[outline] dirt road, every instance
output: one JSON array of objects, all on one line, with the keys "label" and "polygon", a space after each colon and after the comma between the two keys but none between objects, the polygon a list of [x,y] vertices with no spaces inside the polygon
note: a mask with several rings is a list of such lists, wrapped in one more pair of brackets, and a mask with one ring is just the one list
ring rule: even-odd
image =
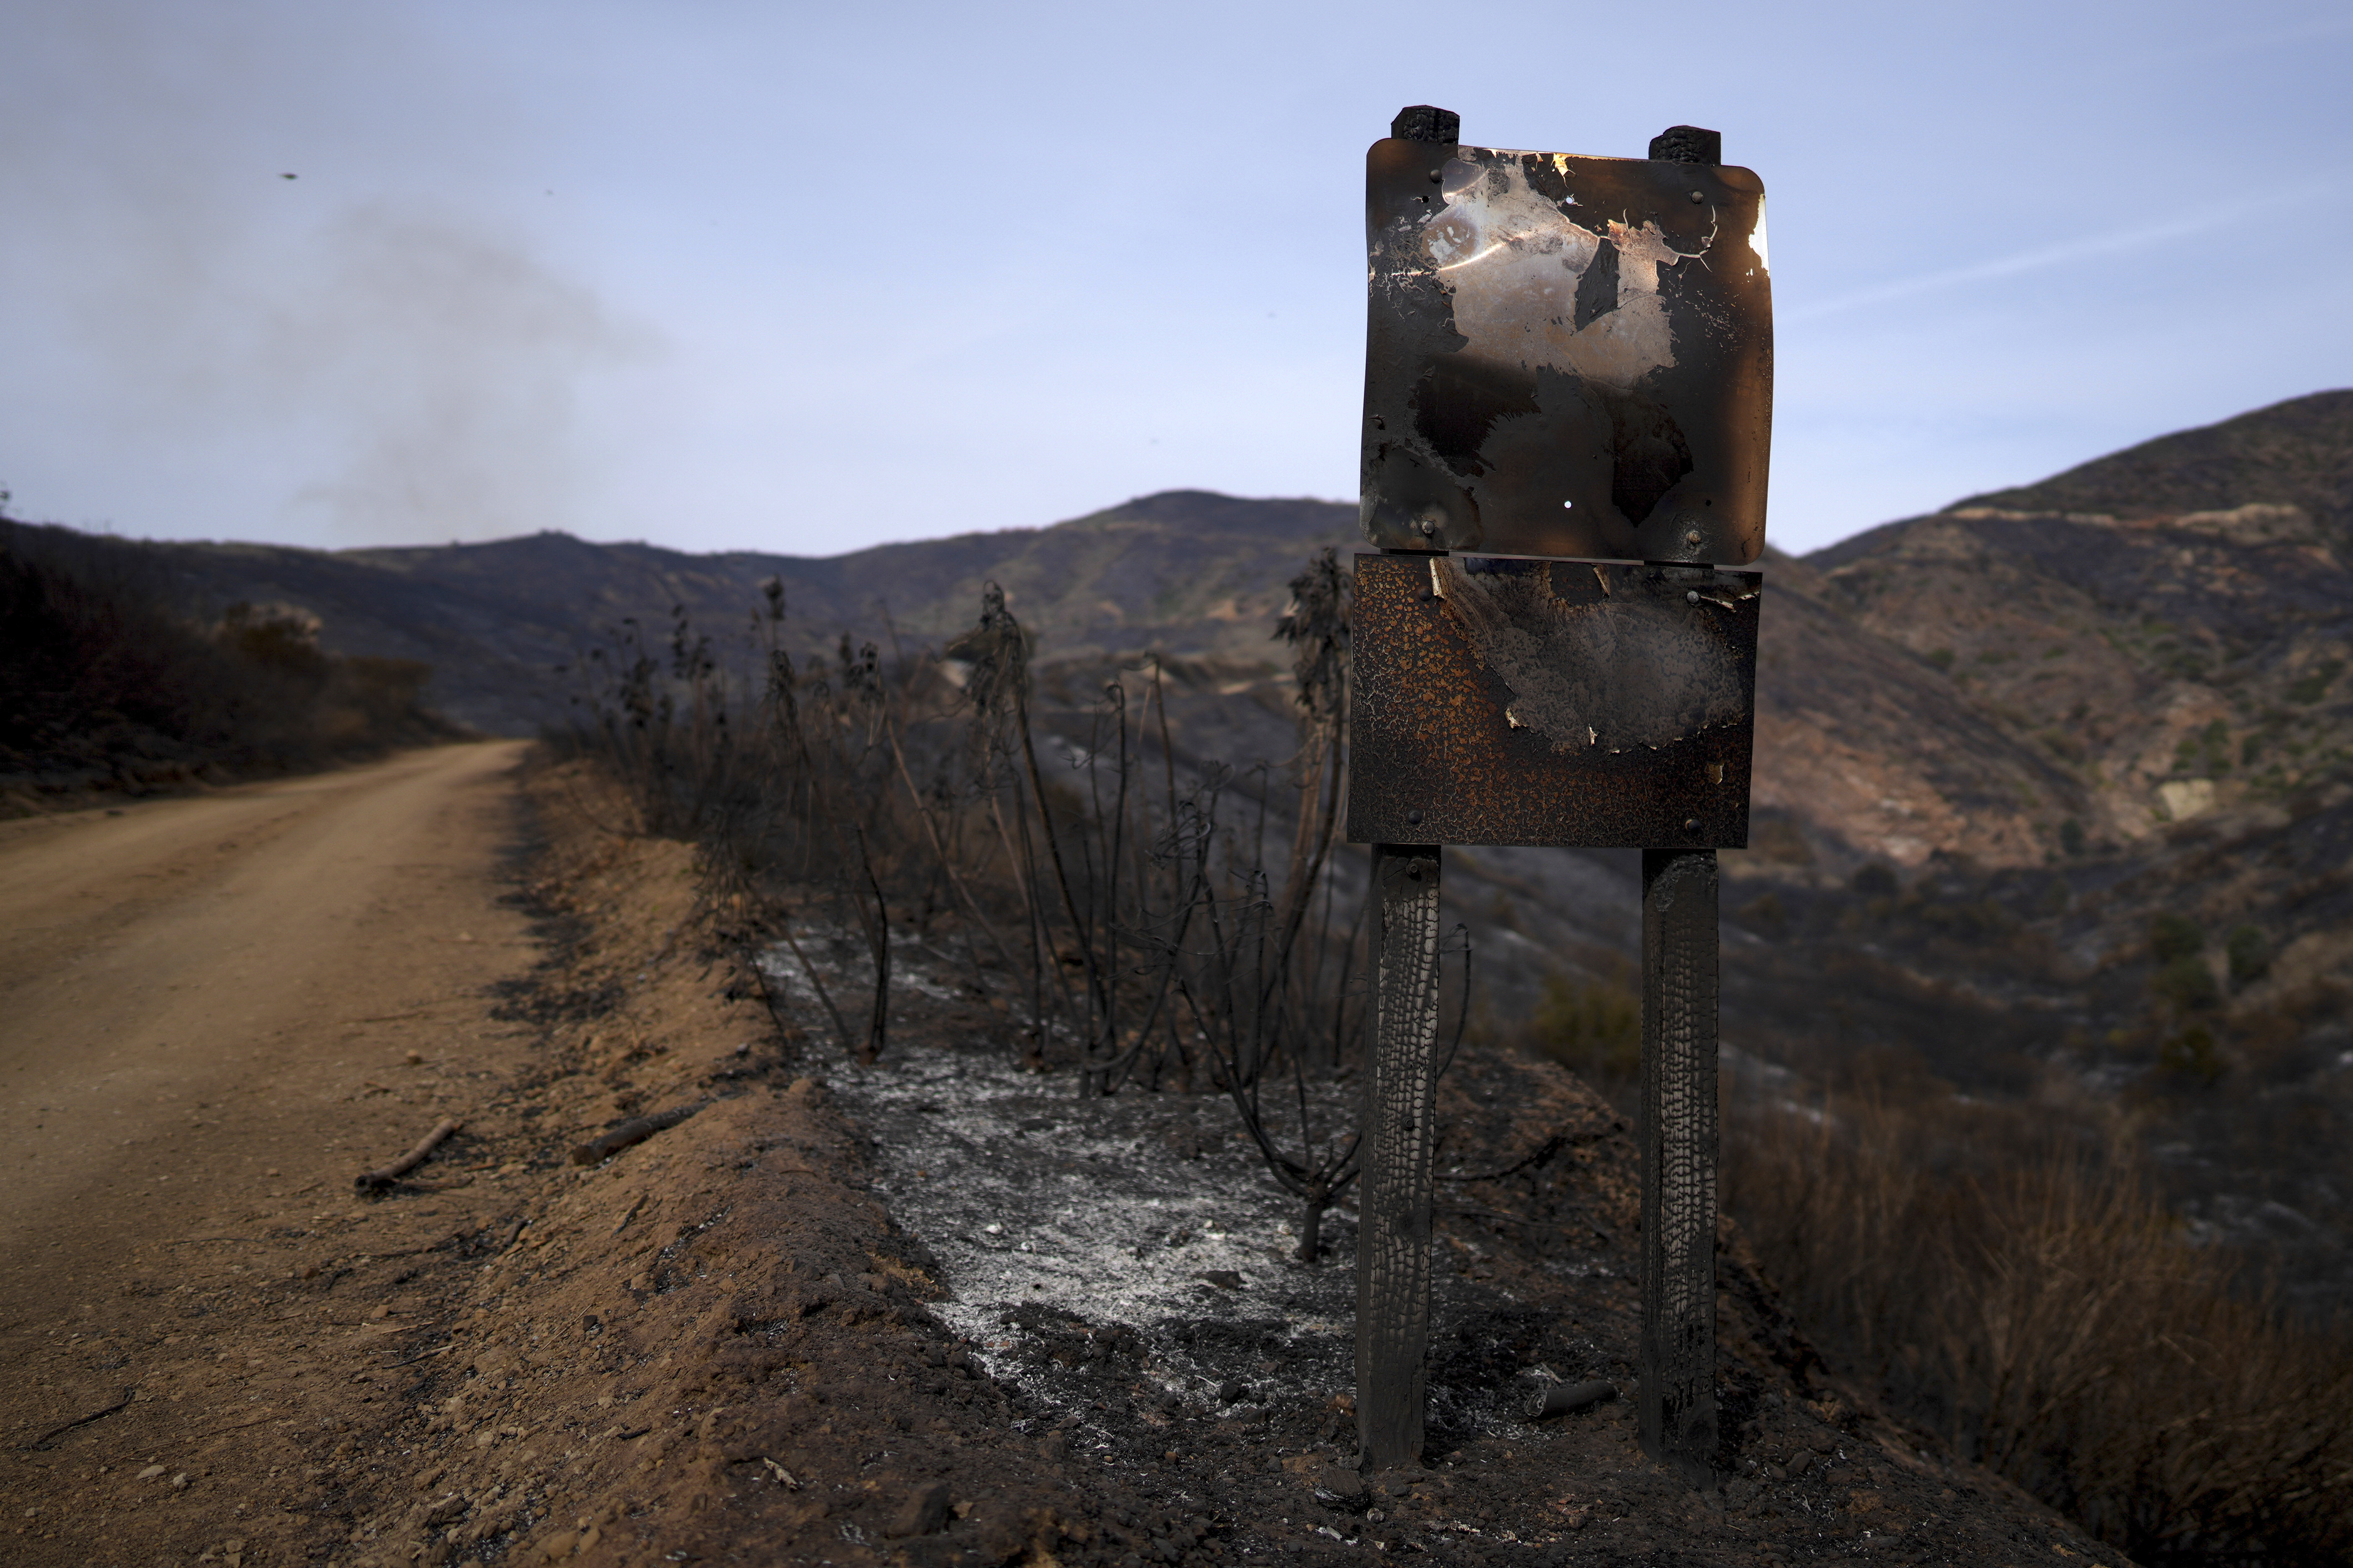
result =
[{"label": "dirt road", "polygon": [[175,1238],[223,1206],[350,1175],[423,1130],[369,1105],[366,1083],[406,1072],[409,1048],[434,1061],[482,1028],[483,984],[528,962],[523,917],[498,903],[497,860],[515,834],[508,775],[520,748],[491,743],[424,752],[367,768],[132,807],[8,824],[0,841],[0,1075],[13,1124],[0,1201],[0,1321],[16,1327],[56,1312],[60,1300],[142,1241]]},{"label": "dirt road", "polygon": [[0,1094],[7,1132],[0,1156],[0,1416],[16,1447],[136,1387],[157,1388],[163,1344],[137,1345],[141,1300],[171,1292],[187,1273],[244,1267],[223,1258],[265,1215],[308,1221],[313,1209],[350,1210],[352,1176],[398,1153],[431,1124],[430,1103],[462,1100],[465,1079],[497,1068],[525,1033],[490,1018],[491,984],[525,972],[536,951],[501,871],[519,836],[512,774],[522,746],[505,742],[421,751],[364,768],[153,803],[0,825]]}]

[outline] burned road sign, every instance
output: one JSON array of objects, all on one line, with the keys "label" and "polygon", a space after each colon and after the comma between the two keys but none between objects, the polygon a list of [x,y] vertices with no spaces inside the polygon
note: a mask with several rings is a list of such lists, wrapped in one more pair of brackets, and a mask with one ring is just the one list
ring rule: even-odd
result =
[{"label": "burned road sign", "polygon": [[1362,457],[1362,528],[1379,548],[1746,564],[1764,548],[1773,345],[1762,183],[1750,170],[1725,164],[1519,152],[1391,137],[1367,153],[1369,310]]},{"label": "burned road sign", "polygon": [[1348,838],[1376,844],[1740,847],[1746,840],[1761,574],[1689,567],[1429,554],[1366,554],[1356,559]]},{"label": "burned road sign", "polygon": [[1760,181],[1722,163],[1719,133],[1683,124],[1654,138],[1643,161],[1466,148],[1454,113],[1421,104],[1403,109],[1367,158],[1369,314],[1360,520],[1379,553],[1356,557],[1351,636],[1348,837],[1372,844],[1377,920],[1359,1241],[1356,1411],[1363,1463],[1374,1470],[1418,1463],[1424,1437],[1440,884],[1444,844],[1643,848],[1642,1316],[1637,1427],[1644,1449],[1704,1488],[1715,1480],[1716,848],[1746,843],[1761,573],[1723,570],[1763,552],[1771,379],[1770,300]]}]

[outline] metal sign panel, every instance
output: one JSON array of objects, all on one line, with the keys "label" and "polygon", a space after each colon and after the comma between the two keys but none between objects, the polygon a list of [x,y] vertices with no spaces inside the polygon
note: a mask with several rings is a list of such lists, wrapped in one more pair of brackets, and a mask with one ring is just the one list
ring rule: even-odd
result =
[{"label": "metal sign panel", "polygon": [[1367,553],[1356,557],[1348,830],[1350,841],[1403,845],[1544,845],[1593,847],[1740,847],[1746,842],[1761,574],[1620,563]]},{"label": "metal sign panel", "polygon": [[1764,538],[1773,361],[1762,181],[1739,166],[1529,153],[1390,138],[1367,153],[1369,315],[1363,441],[1362,528],[1377,547],[1746,564],[1758,557]]}]

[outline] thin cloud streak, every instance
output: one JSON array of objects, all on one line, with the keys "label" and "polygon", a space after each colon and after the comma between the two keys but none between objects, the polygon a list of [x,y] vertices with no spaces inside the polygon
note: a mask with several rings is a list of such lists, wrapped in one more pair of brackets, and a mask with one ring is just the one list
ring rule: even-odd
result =
[{"label": "thin cloud streak", "polygon": [[[2311,192],[2279,192],[2237,203],[2193,217],[2105,235],[2090,236],[1965,267],[1888,282],[1831,300],[1780,311],[1782,323],[1819,320],[1864,307],[1976,283],[2008,278],[2096,257],[2129,253],[2160,243],[2227,226],[2253,214],[2298,200],[2311,202]],[[2322,201],[2331,203],[2342,196],[2341,188],[2322,187]]]}]

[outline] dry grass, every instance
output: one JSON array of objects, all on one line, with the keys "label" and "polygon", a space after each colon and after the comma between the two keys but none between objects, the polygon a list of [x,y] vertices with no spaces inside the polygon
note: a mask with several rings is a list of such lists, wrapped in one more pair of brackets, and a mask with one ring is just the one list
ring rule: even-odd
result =
[{"label": "dry grass", "polygon": [[2353,1551],[2353,1333],[2286,1321],[2225,1256],[2194,1247],[2151,1194],[2130,1148],[2040,1145],[2003,1111],[1856,1097],[1815,1105],[1748,1107],[1727,1125],[1725,1193],[1773,1274],[1834,1365],[1879,1383],[1887,1400],[2145,1563],[2344,1563]]}]

